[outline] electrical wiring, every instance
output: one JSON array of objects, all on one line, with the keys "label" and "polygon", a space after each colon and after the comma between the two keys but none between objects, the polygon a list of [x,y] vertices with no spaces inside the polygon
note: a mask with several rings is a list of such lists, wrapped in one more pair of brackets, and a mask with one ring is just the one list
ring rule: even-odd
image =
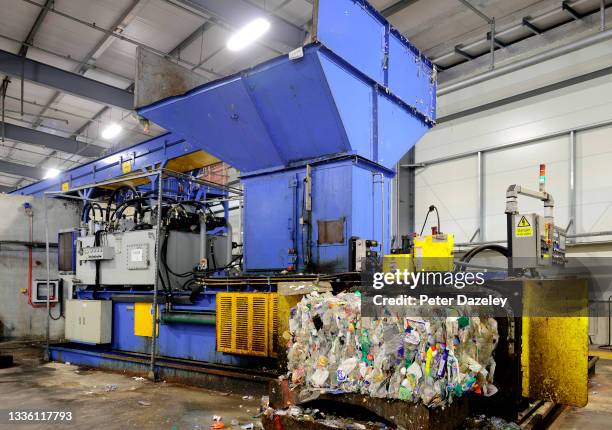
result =
[{"label": "electrical wiring", "polygon": [[133,199],[138,198],[140,195],[136,189],[136,188],[131,185],[126,184],[119,187],[114,190],[109,197],[107,205],[106,218],[107,223],[110,221],[111,209],[112,203],[114,203],[117,196],[120,192],[126,190],[132,192],[133,196],[132,200]]},{"label": "electrical wiring", "polygon": [[441,231],[440,224],[440,219],[438,210],[436,206],[434,205],[430,205],[427,213],[422,227],[419,235],[422,236],[428,219],[430,213],[434,211],[436,212],[437,220],[437,231],[439,232]]}]

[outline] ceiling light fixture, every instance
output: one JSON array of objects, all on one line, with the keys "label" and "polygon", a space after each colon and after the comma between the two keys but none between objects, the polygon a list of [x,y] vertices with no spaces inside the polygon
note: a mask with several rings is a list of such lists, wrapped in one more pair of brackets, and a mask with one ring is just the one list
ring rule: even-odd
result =
[{"label": "ceiling light fixture", "polygon": [[53,168],[48,168],[43,178],[44,179],[51,179],[57,177],[61,172],[60,170]]},{"label": "ceiling light fixture", "polygon": [[122,126],[117,123],[111,123],[104,128],[101,133],[102,138],[108,140],[112,139],[116,137],[120,134],[123,129]]},{"label": "ceiling light fixture", "polygon": [[263,18],[257,18],[244,26],[229,38],[227,42],[227,48],[231,51],[240,51],[253,43],[267,32],[271,25],[269,21]]}]

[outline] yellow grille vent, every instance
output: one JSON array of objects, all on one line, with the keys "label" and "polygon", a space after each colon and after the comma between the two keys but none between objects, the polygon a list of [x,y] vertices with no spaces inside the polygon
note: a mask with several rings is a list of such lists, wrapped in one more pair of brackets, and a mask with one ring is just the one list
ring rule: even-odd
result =
[{"label": "yellow grille vent", "polygon": [[278,354],[279,342],[279,331],[278,308],[278,294],[274,293],[269,295],[269,331],[271,338],[269,341],[269,356],[276,358]]},{"label": "yellow grille vent", "polygon": [[266,293],[228,293],[217,293],[217,351],[227,353],[260,356],[268,356],[276,352],[272,344],[272,339],[276,338],[275,334],[278,330],[278,323],[276,319],[277,295]]}]

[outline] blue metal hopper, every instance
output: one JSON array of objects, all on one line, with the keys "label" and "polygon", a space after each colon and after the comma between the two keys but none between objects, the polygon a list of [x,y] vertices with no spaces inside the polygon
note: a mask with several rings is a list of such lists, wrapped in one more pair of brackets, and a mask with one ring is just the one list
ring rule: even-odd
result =
[{"label": "blue metal hopper", "polygon": [[[364,0],[320,0],[316,2],[312,43],[290,53],[229,77],[200,86],[182,95],[171,97],[139,109],[140,114],[201,149],[241,170],[244,192],[244,267],[247,272],[272,272],[280,270],[303,270],[327,273],[351,271],[350,242],[356,238],[376,240],[381,254],[389,251],[391,175],[397,162],[435,122],[435,72],[431,64],[377,12]],[[307,208],[306,183],[312,183],[312,210]]]},{"label": "blue metal hopper", "polygon": [[430,63],[405,39],[391,28],[383,18],[365,2],[349,0],[320,0],[317,13],[317,40],[289,56],[282,56],[235,75],[197,87],[183,95],[169,98],[140,109],[140,114],[175,134],[191,141],[206,151],[244,172],[290,165],[295,162],[341,154],[354,154],[391,168],[433,124],[435,117],[435,74]]}]

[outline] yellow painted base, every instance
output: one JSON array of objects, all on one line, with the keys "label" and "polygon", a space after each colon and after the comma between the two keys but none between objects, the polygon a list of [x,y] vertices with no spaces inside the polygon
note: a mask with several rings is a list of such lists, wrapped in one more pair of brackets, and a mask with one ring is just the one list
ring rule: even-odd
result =
[{"label": "yellow painted base", "polygon": [[[582,407],[588,403],[588,287],[586,281],[576,280],[547,280],[543,281],[527,281],[523,283],[523,311],[525,316],[522,320],[522,353],[521,357],[523,396],[563,404]],[[567,309],[570,303],[573,309],[565,316],[558,316],[560,308]]]},{"label": "yellow painted base", "polygon": [[412,254],[388,254],[383,256],[383,272],[388,273],[402,272],[406,271],[410,272],[414,271],[413,256]]},{"label": "yellow painted base", "polygon": [[589,353],[588,351],[589,356],[598,357],[602,359],[608,360],[612,360],[612,350],[610,349],[602,349],[597,345],[591,345],[589,348]]}]

